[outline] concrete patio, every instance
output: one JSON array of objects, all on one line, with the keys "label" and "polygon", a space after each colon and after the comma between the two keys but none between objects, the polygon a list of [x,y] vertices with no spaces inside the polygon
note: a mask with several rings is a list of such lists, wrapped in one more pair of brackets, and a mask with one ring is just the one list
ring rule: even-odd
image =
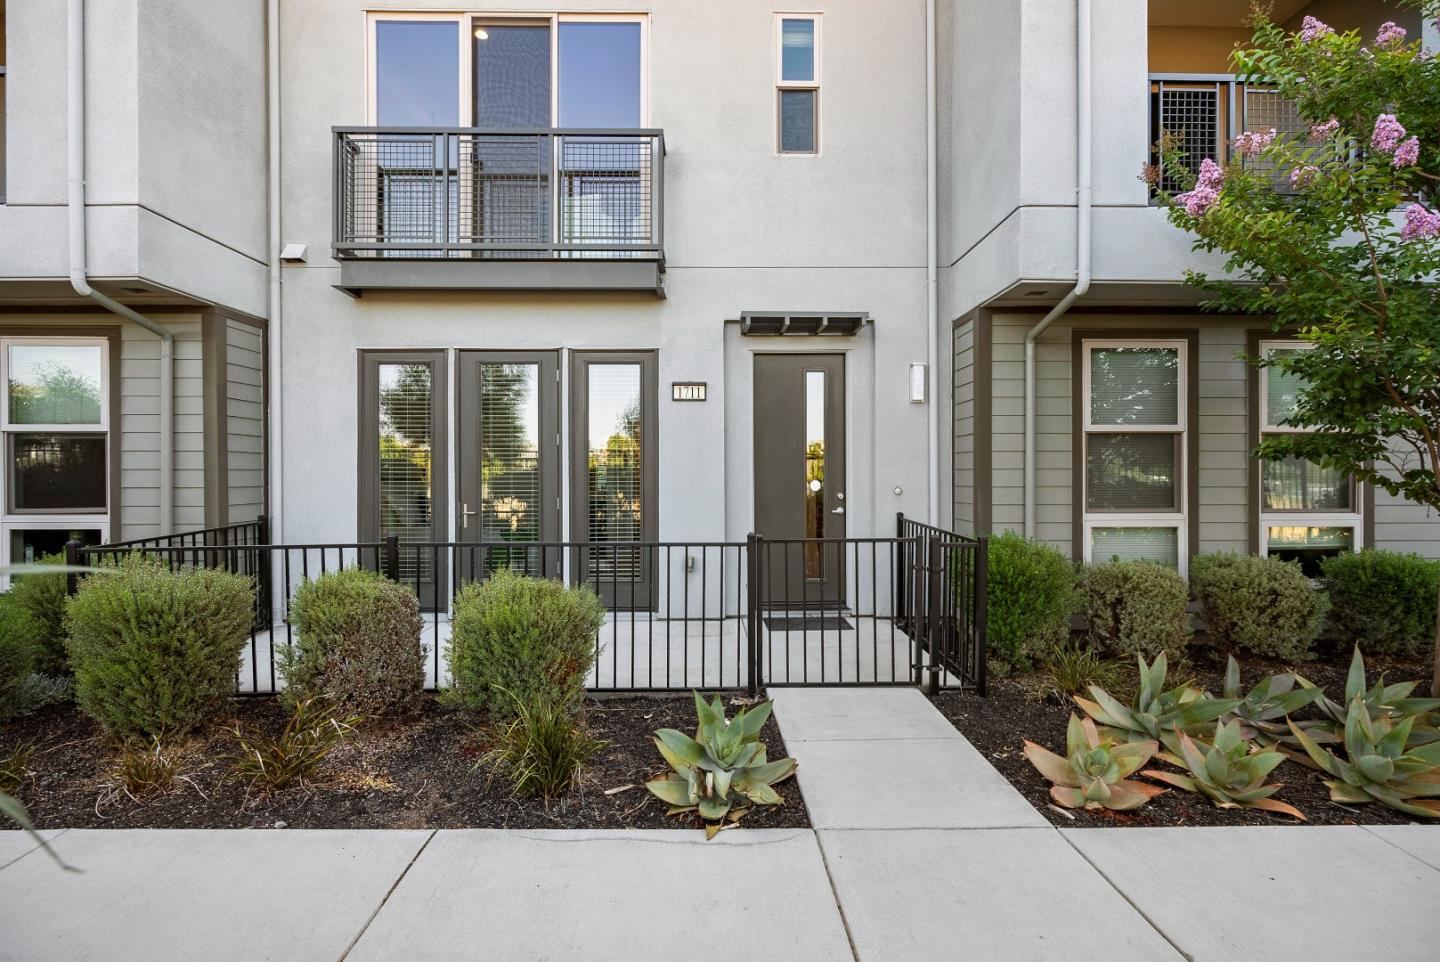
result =
[{"label": "concrete patio", "polygon": [[737,830],[706,843],[699,831],[61,831],[49,836],[81,874],[63,872],[22,833],[0,832],[0,958],[21,960],[669,959],[713,941],[790,959],[937,960],[1068,960],[1103,956],[1151,960],[1434,960],[1440,940],[1440,826],[1120,829],[1058,830],[1047,824],[915,690],[779,690],[776,709],[814,825],[812,830]]}]

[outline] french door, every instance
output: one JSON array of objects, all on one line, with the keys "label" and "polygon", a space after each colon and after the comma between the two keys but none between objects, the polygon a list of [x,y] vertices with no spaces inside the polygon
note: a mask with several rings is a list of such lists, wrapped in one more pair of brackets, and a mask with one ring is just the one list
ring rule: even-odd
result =
[{"label": "french door", "polygon": [[461,581],[480,580],[501,566],[532,576],[561,577],[564,553],[554,544],[561,540],[560,503],[560,457],[558,360],[555,352],[463,351],[459,355],[459,391],[457,411],[457,445],[459,465],[456,517]]}]

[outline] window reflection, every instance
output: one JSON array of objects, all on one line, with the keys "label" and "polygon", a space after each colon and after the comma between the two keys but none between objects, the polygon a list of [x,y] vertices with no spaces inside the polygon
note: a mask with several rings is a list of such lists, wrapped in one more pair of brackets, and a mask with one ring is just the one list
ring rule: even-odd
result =
[{"label": "window reflection", "polygon": [[103,350],[99,345],[32,345],[12,344],[8,349],[8,413],[11,424],[96,425],[101,423],[101,394]]},{"label": "window reflection", "polygon": [[[805,538],[825,538],[825,466],[826,376],[825,371],[805,371]],[[824,576],[821,544],[806,544],[806,578],[821,580]]]}]

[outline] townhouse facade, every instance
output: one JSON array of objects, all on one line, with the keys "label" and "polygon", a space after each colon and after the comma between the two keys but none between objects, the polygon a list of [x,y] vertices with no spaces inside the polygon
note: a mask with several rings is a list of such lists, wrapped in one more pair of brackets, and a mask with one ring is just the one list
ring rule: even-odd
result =
[{"label": "townhouse facade", "polygon": [[[640,542],[893,535],[898,512],[970,535],[1021,529],[1077,558],[1152,557],[1181,567],[1198,550],[1264,551],[1312,563],[1325,553],[1377,545],[1440,554],[1440,519],[1304,465],[1261,466],[1248,456],[1259,434],[1275,428],[1296,385],[1269,384],[1237,355],[1290,348],[1258,319],[1203,315],[1181,277],[1200,262],[1135,176],[1159,130],[1184,125],[1200,157],[1248,125],[1283,125],[1286,106],[1227,77],[1227,50],[1244,37],[1244,3],[1118,0],[730,2],[431,4],[353,0],[3,2],[4,205],[0,205],[0,339],[6,442],[0,564],[52,551],[69,538],[110,542],[269,516],[274,542]],[[1406,15],[1383,2],[1292,2],[1276,15],[1365,28]],[[818,556],[792,573],[801,586],[835,577]],[[445,572],[409,572],[438,591]]]}]

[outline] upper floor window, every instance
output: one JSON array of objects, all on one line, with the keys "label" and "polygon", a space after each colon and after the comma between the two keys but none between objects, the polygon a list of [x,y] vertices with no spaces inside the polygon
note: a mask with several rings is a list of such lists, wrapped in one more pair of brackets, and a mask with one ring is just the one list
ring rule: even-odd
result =
[{"label": "upper floor window", "polygon": [[371,123],[382,126],[472,126],[496,129],[562,128],[623,129],[642,127],[646,120],[646,18],[642,15],[554,15],[499,17],[428,13],[371,14]]},{"label": "upper floor window", "polygon": [[819,151],[820,42],[820,18],[818,14],[799,15],[779,14],[776,19],[777,148],[781,154],[813,154]]},{"label": "upper floor window", "polygon": [[[1319,577],[1319,563],[1324,557],[1359,549],[1362,529],[1358,484],[1340,471],[1298,458],[1260,462],[1260,547],[1263,554],[1299,562],[1308,576]],[[1260,437],[1289,433],[1307,433],[1314,429],[1285,424],[1296,411],[1306,382],[1294,374],[1269,366],[1260,368],[1258,410]],[[1312,348],[1292,341],[1261,342],[1261,355],[1268,359]]]}]

